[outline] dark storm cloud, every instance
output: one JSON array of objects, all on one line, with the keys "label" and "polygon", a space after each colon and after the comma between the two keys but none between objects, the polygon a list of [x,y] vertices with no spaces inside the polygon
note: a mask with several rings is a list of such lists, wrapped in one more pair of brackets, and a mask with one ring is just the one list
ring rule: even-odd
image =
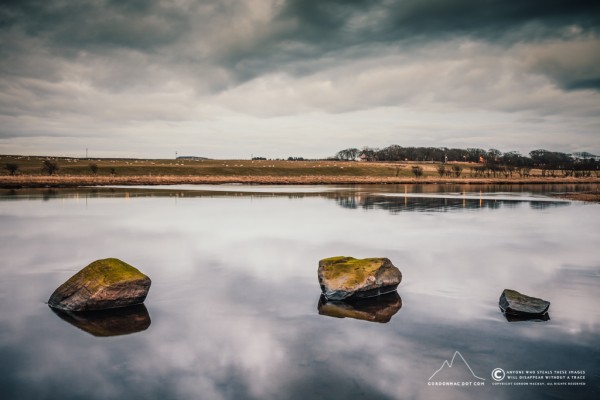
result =
[{"label": "dark storm cloud", "polygon": [[[531,0],[525,1],[483,0],[357,0],[353,1],[333,0],[290,0],[285,2],[277,18],[285,20],[289,19],[297,22],[296,29],[282,36],[282,39],[308,41],[317,45],[323,45],[332,41],[338,42],[340,45],[412,39],[412,38],[433,39],[455,35],[471,36],[478,39],[485,38],[492,40],[537,40],[547,37],[555,37],[563,35],[559,28],[577,24],[584,32],[597,32],[600,20],[600,3],[594,1],[570,0]],[[362,15],[371,12],[376,20],[362,27],[353,28],[351,23],[354,19],[358,24]]]},{"label": "dark storm cloud", "polygon": [[[274,20],[286,28],[267,38],[253,47],[241,52],[231,52],[222,61],[244,78],[249,79],[269,69],[286,68],[287,73],[300,74],[308,72],[296,61],[334,56],[342,59],[358,57],[356,52],[365,52],[364,46],[369,45],[372,51],[381,45],[396,45],[406,48],[419,47],[433,41],[441,41],[459,37],[486,41],[505,46],[523,42],[535,43],[553,39],[570,39],[574,33],[578,35],[597,35],[600,24],[600,3],[592,1],[546,0],[517,1],[495,0],[407,0],[403,1],[363,0],[348,1],[338,0],[289,0],[284,3]],[[600,74],[593,63],[558,72],[550,71],[546,74],[564,89],[599,89]],[[581,79],[573,78],[572,74],[586,76]],[[546,73],[548,69],[542,68],[539,72]]]},{"label": "dark storm cloud", "polygon": [[[555,28],[576,24],[586,31],[597,31],[600,18],[600,4],[596,1],[570,0],[530,0],[526,1],[478,0],[288,0],[279,4],[274,21],[294,21],[296,26],[270,39],[275,40],[309,41],[317,46],[334,40],[340,45],[374,41],[406,39],[418,35],[433,37],[456,34],[493,38],[508,36],[527,25],[534,25],[538,28],[520,33],[522,40],[535,39],[540,35],[547,36],[561,35]],[[124,46],[142,49],[155,47],[176,40],[189,26],[201,8],[216,17],[232,13],[235,8],[251,7],[253,3],[225,1],[181,2],[132,0],[77,1],[9,0],[0,4],[1,26],[5,28],[19,24],[31,35],[50,34],[57,42],[65,45],[98,44]],[[375,20],[362,29],[353,30],[351,22],[373,12]],[[169,25],[167,30],[151,28]],[[137,29],[147,27],[143,35]],[[207,22],[198,20],[198,25]]]},{"label": "dark storm cloud", "polygon": [[146,51],[175,42],[189,27],[184,8],[163,6],[161,2],[136,0],[130,1],[58,1],[24,0],[4,2],[0,8],[0,26],[5,30],[20,29],[29,36],[42,37],[55,48],[86,50],[87,48],[122,47]]},{"label": "dark storm cloud", "polygon": [[[502,38],[516,40],[525,40],[538,39],[542,36],[556,36],[561,34],[555,29],[577,23],[585,30],[596,30],[599,17],[600,6],[597,2],[577,0],[539,0],[517,1],[495,0],[457,0],[453,1],[435,0],[410,0],[396,3],[392,8],[391,19],[394,29],[401,34],[409,34],[420,33],[424,35],[441,34],[455,34],[472,35],[477,38],[486,37],[492,39]],[[531,30],[522,29],[529,25],[533,25]],[[518,36],[511,35],[516,29]]]},{"label": "dark storm cloud", "polygon": [[[106,54],[118,49],[127,49],[151,55],[161,51],[161,63],[187,64],[192,71],[197,64],[207,64],[226,69],[227,78],[221,84],[209,85],[217,90],[249,80],[268,72],[279,71],[298,76],[314,72],[320,65],[307,65],[307,60],[354,59],[384,46],[417,47],[430,42],[462,37],[508,45],[521,42],[537,42],[553,38],[566,38],[572,28],[580,35],[596,35],[600,22],[600,3],[596,1],[568,0],[530,0],[526,1],[478,0],[291,0],[273,4],[273,17],[263,22],[262,33],[248,32],[245,45],[232,46],[220,37],[244,23],[255,3],[232,1],[121,1],[115,0],[93,1],[67,1],[15,0],[4,1],[0,7],[0,25],[4,34],[18,32],[28,37],[43,40],[46,47],[63,56],[75,56],[85,51],[97,54]],[[572,71],[567,70],[562,73],[546,73],[564,89],[597,88],[600,74],[576,70],[583,78],[574,80],[568,76]],[[210,47],[209,52],[187,44],[203,43]]]}]

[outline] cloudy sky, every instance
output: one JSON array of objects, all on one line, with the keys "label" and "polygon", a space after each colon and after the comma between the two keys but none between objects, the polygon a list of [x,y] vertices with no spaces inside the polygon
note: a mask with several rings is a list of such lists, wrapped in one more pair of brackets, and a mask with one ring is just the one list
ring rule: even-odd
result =
[{"label": "cloudy sky", "polygon": [[174,157],[175,153],[219,158],[278,157],[327,157],[346,147],[425,146],[498,148],[502,151],[518,150],[525,154],[536,148],[567,152],[588,151],[600,155],[600,1],[570,0],[186,0],[0,0],[0,154],[41,154],[83,156],[87,147],[91,156]]}]

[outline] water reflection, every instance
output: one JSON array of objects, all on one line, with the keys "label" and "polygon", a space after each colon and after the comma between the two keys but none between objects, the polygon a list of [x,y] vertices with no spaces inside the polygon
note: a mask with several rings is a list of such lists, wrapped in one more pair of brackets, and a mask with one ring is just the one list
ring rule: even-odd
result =
[{"label": "water reflection", "polygon": [[460,208],[487,208],[512,207],[524,202],[531,202],[533,208],[540,209],[555,206],[569,204],[569,201],[554,199],[544,196],[565,193],[600,190],[600,184],[594,183],[577,184],[515,184],[511,185],[449,184],[440,184],[346,185],[342,186],[278,185],[175,185],[95,187],[48,189],[0,189],[0,201],[29,200],[117,198],[162,197],[187,198],[203,197],[214,198],[229,198],[234,197],[257,198],[282,197],[291,199],[312,198],[327,198],[335,201],[344,208],[383,209],[393,211],[446,210]]},{"label": "water reflection", "polygon": [[340,318],[350,318],[359,319],[365,321],[385,323],[389,322],[392,318],[402,307],[402,300],[396,291],[365,299],[360,299],[341,301],[329,300],[324,296],[319,297],[319,303],[317,307],[319,311],[319,315],[325,315],[329,317]]},{"label": "water reflection", "polygon": [[147,308],[142,304],[132,306],[113,309],[82,312],[72,312],[51,308],[50,309],[63,320],[80,329],[94,336],[101,337],[105,337],[126,335],[144,331],[150,326],[151,320]]},{"label": "water reflection", "polygon": [[[25,200],[17,190],[10,201],[0,201],[0,258],[0,375],[0,390],[5,398],[29,400],[49,398],[76,399],[294,399],[479,399],[596,398],[599,385],[600,319],[598,304],[600,223],[600,206],[571,203],[565,207],[551,207],[542,212],[532,209],[526,200],[511,206],[464,213],[460,206],[442,213],[402,212],[392,217],[386,212],[352,210],[338,206],[335,199],[349,194],[379,197],[388,192],[404,200],[404,188],[353,186],[326,193],[288,194],[194,194],[184,191],[165,191],[146,197],[122,190],[84,200],[85,192],[71,191],[63,198],[60,190],[44,203],[39,195]],[[44,304],[48,294],[90,260],[109,256],[131,260],[153,278],[153,288],[145,304],[152,310],[152,328],[135,334],[103,339],[82,332],[49,312]],[[315,311],[320,290],[313,265],[332,254],[380,255],[390,257],[403,273],[402,300],[406,305],[385,324],[328,317]],[[497,367],[507,370],[587,370],[586,387],[493,387],[490,372]],[[552,319],[543,323],[508,323],[499,312],[497,295],[503,288],[518,286],[520,291],[539,294],[552,302]],[[484,388],[432,388],[426,381],[454,351],[460,351],[478,376],[487,377]],[[523,193],[516,186],[513,193],[534,202],[540,195]],[[444,185],[415,188],[434,196]],[[482,197],[510,197],[504,186],[501,193],[484,193]],[[467,201],[479,199],[479,191],[465,195]],[[454,194],[467,189],[451,187]]]},{"label": "water reflection", "polygon": [[541,314],[529,314],[531,315],[523,314],[519,314],[503,313],[505,318],[509,322],[522,322],[526,321],[537,322],[542,322],[549,321],[550,319],[549,313]]},{"label": "water reflection", "polygon": [[[261,188],[236,192],[233,187],[202,187],[192,191],[188,185],[181,189],[174,188],[136,187],[131,188],[117,187],[104,187],[61,189],[48,189],[0,190],[0,201],[21,200],[38,200],[67,199],[84,200],[100,198],[127,198],[168,197],[177,199],[192,198],[240,198],[260,199],[278,197],[292,199],[315,198],[324,198],[335,201],[343,209],[386,210],[393,214],[416,211],[425,212],[444,212],[459,209],[467,210],[513,208],[523,204],[528,204],[530,208],[538,210],[569,205],[570,201],[547,197],[540,197],[539,193],[554,193],[561,192],[556,185],[539,185],[526,188],[519,186],[515,187],[508,185],[504,187],[505,191],[500,193],[489,192],[489,188],[461,185],[404,185],[402,192],[392,192],[388,186],[374,186],[368,189],[362,186],[338,188],[334,187],[326,187],[321,193],[312,188],[303,193],[297,186],[292,190],[284,188],[268,192]],[[587,190],[595,185],[584,185]],[[553,188],[555,192],[544,192]],[[573,184],[573,189],[579,188]]]},{"label": "water reflection", "polygon": [[559,200],[554,201],[550,200],[518,199],[503,198],[499,199],[487,196],[488,197],[474,195],[432,196],[415,196],[414,194],[402,196],[375,195],[358,193],[359,194],[337,194],[335,200],[340,207],[351,209],[362,209],[367,210],[378,209],[390,211],[393,215],[400,212],[409,212],[420,211],[424,212],[439,211],[448,211],[458,209],[499,209],[502,207],[514,207],[524,203],[529,203],[532,209],[545,209],[551,207],[565,206],[571,202]]}]

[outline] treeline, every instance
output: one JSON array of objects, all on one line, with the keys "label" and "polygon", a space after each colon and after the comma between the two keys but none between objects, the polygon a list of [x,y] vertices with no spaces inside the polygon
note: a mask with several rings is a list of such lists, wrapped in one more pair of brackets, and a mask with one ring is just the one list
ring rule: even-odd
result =
[{"label": "treeline", "polygon": [[[600,157],[586,152],[569,154],[541,149],[531,151],[528,156],[521,155],[517,150],[504,153],[496,149],[485,150],[480,148],[472,148],[462,149],[439,147],[404,147],[397,145],[392,145],[382,149],[366,147],[362,149],[350,148],[339,151],[336,155],[335,159],[350,161],[359,159],[365,161],[405,161],[446,163],[451,162],[466,162],[479,163],[480,165],[472,168],[472,174],[480,176],[495,176],[500,175],[511,176],[516,172],[523,176],[527,176],[532,168],[540,168],[544,176],[555,176],[559,173],[564,176],[591,176],[591,171],[600,171]],[[443,169],[440,175],[448,173],[448,169]]]}]

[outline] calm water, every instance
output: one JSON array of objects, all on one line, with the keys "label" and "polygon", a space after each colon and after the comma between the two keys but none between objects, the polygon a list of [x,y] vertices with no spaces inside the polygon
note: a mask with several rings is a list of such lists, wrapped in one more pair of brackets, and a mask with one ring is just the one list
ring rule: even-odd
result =
[{"label": "calm water", "polygon": [[[374,186],[282,187],[229,185],[167,188],[58,190],[54,191],[0,191],[0,367],[0,391],[5,399],[429,399],[433,398],[464,399],[599,398],[600,387],[600,205],[559,200],[546,194],[564,191],[590,189],[599,186]],[[154,281],[144,307],[100,315],[59,316],[44,304],[54,289],[78,270],[95,259],[115,256],[141,269]],[[361,304],[322,304],[316,271],[319,259],[338,255],[361,257],[387,256],[404,273],[397,297]],[[497,367],[507,371],[583,371],[585,386],[497,386],[490,373]],[[551,301],[550,320],[509,322],[498,309],[498,298],[505,287]],[[431,386],[431,382],[470,382],[484,386]],[[457,356],[452,368],[445,367],[432,377],[458,351],[467,364]],[[337,318],[341,313],[365,319]]]}]

